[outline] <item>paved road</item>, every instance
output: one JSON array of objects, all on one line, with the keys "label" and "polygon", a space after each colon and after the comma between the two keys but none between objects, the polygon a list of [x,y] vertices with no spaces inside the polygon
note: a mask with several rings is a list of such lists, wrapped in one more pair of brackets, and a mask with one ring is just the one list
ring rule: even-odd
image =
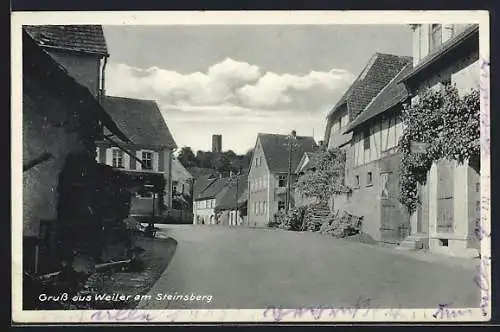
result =
[{"label": "paved road", "polygon": [[[398,254],[386,248],[380,248],[344,240],[339,240],[313,233],[299,233],[280,230],[237,228],[203,225],[166,225],[167,233],[178,241],[177,250],[168,268],[149,292],[153,300],[142,302],[138,308],[151,309],[209,309],[237,308],[244,309],[257,309],[277,305],[292,308],[312,306],[353,306],[361,300],[373,307],[407,307],[437,308],[439,304],[446,303],[453,307],[479,307],[479,290],[473,280],[475,274],[472,266],[454,265],[417,259],[407,254]],[[177,300],[169,301],[165,294],[189,295],[193,294],[207,297],[192,301]],[[157,300],[158,294],[165,299]],[[209,294],[213,299],[208,304]]]}]

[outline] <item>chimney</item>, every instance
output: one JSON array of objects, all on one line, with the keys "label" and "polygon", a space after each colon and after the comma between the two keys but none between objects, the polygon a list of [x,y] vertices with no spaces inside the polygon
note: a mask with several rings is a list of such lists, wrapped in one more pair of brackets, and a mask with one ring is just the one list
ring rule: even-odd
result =
[{"label": "chimney", "polygon": [[324,145],[324,141],[322,140],[321,140],[318,142],[320,147],[322,147]]},{"label": "chimney", "polygon": [[291,132],[292,137],[296,138],[294,137],[296,137],[296,132],[297,131],[293,130]]}]

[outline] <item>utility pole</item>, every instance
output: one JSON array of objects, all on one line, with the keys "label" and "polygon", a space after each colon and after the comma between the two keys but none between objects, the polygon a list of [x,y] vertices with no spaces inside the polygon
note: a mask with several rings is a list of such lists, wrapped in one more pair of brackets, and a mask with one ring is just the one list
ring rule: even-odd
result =
[{"label": "utility pole", "polygon": [[236,175],[236,185],[235,202],[235,214],[234,225],[237,226],[238,216],[238,184],[239,176],[241,171],[240,169]]},{"label": "utility pole", "polygon": [[291,199],[291,187],[292,157],[292,151],[294,143],[293,141],[296,139],[296,131],[292,130],[291,134],[288,138],[288,163],[287,182],[286,203],[285,210],[287,214],[289,211]]}]

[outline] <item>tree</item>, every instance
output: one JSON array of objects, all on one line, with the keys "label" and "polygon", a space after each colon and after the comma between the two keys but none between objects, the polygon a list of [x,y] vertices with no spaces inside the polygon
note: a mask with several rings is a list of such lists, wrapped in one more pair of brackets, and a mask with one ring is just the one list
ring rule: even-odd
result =
[{"label": "tree", "polygon": [[350,189],[344,184],[345,174],[345,152],[339,149],[329,150],[322,149],[312,154],[309,162],[309,166],[305,173],[298,178],[295,189],[306,198],[316,198],[323,202],[327,201],[333,194],[350,192]]},{"label": "tree", "polygon": [[213,168],[220,172],[227,172],[231,170],[231,163],[230,159],[224,154],[222,153],[220,154],[216,154],[214,157],[212,165]]},{"label": "tree", "polygon": [[178,155],[178,159],[184,167],[188,168],[193,167],[199,166],[199,162],[192,150],[191,147],[183,146],[185,147],[182,147]]}]

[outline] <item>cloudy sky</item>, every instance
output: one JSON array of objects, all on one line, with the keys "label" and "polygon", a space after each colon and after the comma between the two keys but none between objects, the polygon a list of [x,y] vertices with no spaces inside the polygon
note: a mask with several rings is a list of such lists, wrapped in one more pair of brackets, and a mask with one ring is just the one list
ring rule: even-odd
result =
[{"label": "cloudy sky", "polygon": [[366,26],[315,25],[238,26],[103,26],[110,54],[106,75],[106,94],[156,100],[179,147],[190,146],[195,150],[209,150],[211,146],[211,134],[222,134],[223,150],[231,149],[240,154],[254,146],[257,133],[262,132],[287,134],[294,128],[299,135],[312,135],[320,141],[324,134],[326,113],[341,96],[363,68],[372,54],[378,52],[402,55],[411,55],[411,31],[406,25]]}]

